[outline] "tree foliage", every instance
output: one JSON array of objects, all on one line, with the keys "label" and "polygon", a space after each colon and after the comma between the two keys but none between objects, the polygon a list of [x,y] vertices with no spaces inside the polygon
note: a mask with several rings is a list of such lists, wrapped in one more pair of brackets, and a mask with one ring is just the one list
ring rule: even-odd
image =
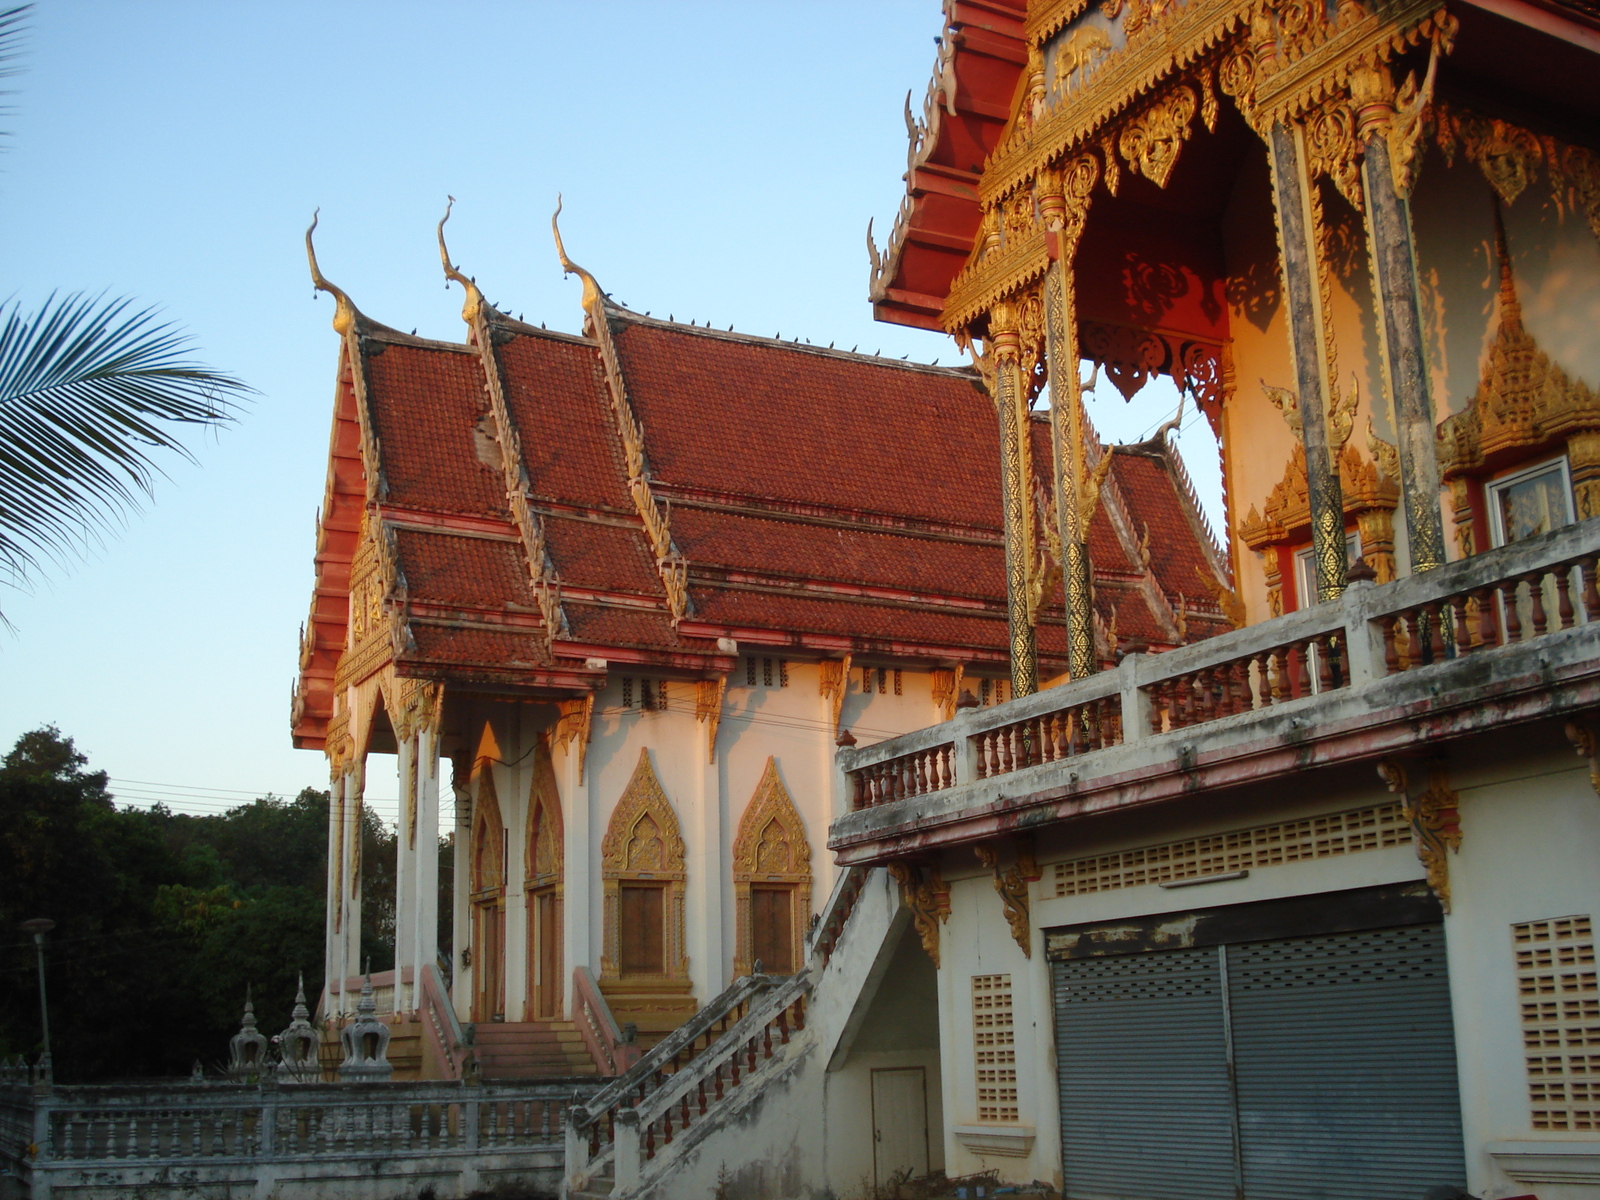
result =
[{"label": "tree foliage", "polygon": [[[228,1039],[237,1031],[247,986],[251,989],[261,1030],[270,1036],[287,1027],[299,972],[314,1007],[322,988],[328,793],[307,788],[291,801],[267,797],[214,816],[179,815],[164,809],[116,809],[104,772],[90,771],[84,756],[53,727],[24,734],[0,766],[0,1055],[37,1052],[40,1035],[32,942],[16,926],[28,917],[47,916],[58,923],[48,940],[48,983],[56,1077],[64,1082],[186,1074],[196,1058],[211,1067],[226,1059]],[[363,814],[363,946],[376,972],[392,967],[395,838],[369,809]]]}]

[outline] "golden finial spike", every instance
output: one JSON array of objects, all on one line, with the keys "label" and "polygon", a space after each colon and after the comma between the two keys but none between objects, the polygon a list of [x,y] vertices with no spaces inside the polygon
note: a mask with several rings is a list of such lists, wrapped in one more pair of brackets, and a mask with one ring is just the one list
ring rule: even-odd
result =
[{"label": "golden finial spike", "polygon": [[558,223],[558,219],[562,209],[562,197],[558,192],[558,205],[552,217],[552,228],[559,259],[563,268],[564,274],[577,274],[583,282],[584,288],[582,302],[584,309],[593,316],[598,315],[598,308],[603,298],[603,294],[597,282],[591,273],[574,263],[566,254]]},{"label": "golden finial spike", "polygon": [[332,324],[336,332],[342,336],[349,335],[362,315],[344,291],[329,281],[321,273],[314,248],[313,235],[319,221],[320,207],[314,211],[312,221],[305,234],[306,249],[313,283],[317,290],[328,292],[336,299],[336,310]]},{"label": "golden finial spike", "polygon": [[437,226],[437,231],[440,255],[447,281],[453,281],[461,285],[466,293],[462,313],[463,320],[472,326],[487,305],[482,294],[473,280],[467,277],[451,262],[444,235],[444,226],[450,217],[454,201],[453,196],[447,196],[447,209]]}]

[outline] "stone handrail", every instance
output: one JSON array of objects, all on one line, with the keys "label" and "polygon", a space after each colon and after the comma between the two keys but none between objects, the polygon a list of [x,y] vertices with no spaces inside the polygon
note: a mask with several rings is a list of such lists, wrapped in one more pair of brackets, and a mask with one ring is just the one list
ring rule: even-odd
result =
[{"label": "stone handrail", "polygon": [[671,1032],[617,1078],[608,1082],[583,1105],[574,1108],[572,1118],[578,1129],[592,1128],[603,1117],[625,1103],[630,1107],[641,1100],[653,1084],[670,1071],[681,1068],[693,1056],[696,1041],[709,1034],[714,1036],[740,1016],[751,995],[769,985],[769,976],[750,975],[736,980],[717,997],[699,1010],[677,1029]]},{"label": "stone handrail", "polygon": [[640,1059],[640,1051],[633,1042],[625,1040],[604,998],[585,967],[577,966],[573,972],[572,1018],[600,1074],[609,1077],[621,1076]]},{"label": "stone handrail", "polygon": [[429,963],[423,969],[419,1003],[423,1013],[424,1034],[433,1047],[448,1080],[460,1080],[467,1074],[475,1053],[472,1037],[460,1023],[437,964]]},{"label": "stone handrail", "polygon": [[1388,676],[1499,646],[1514,645],[1600,619],[1600,519],[1592,519],[1381,586],[1362,581],[1351,583],[1341,598],[1159,654],[1128,655],[1118,667],[989,708],[963,710],[948,722],[862,747],[840,749],[840,762],[851,782],[855,811],[956,788],[1026,768],[1344,688],[1366,686]]},{"label": "stone handrail", "polygon": [[[647,1163],[736,1087],[755,1073],[805,1028],[805,1006],[814,982],[809,971],[785,978],[758,976],[746,977],[754,985],[744,993],[749,1001],[742,1015],[694,1057],[671,1074],[657,1075],[634,1104],[610,1110],[603,1141],[600,1121],[594,1122],[586,1138],[574,1106],[566,1145],[568,1181],[586,1180],[609,1159],[613,1166],[613,1195],[624,1196],[638,1184]],[[590,1112],[598,1107],[598,1096],[587,1105]]]},{"label": "stone handrail", "polygon": [[[277,1161],[313,1158],[385,1162],[395,1158],[516,1146],[553,1151],[560,1147],[567,1112],[594,1082],[573,1079],[500,1084],[418,1083],[237,1085],[233,1084],[109,1085],[0,1089],[0,1107],[6,1112],[6,1156],[25,1159],[34,1178],[56,1164],[93,1165],[97,1172],[114,1168],[191,1165],[214,1160]],[[32,1127],[32,1155],[10,1144],[26,1123]]]},{"label": "stone handrail", "polygon": [[813,958],[820,957],[821,964],[825,966],[830,959],[860,895],[867,877],[868,868],[854,866],[843,869],[836,878],[833,888],[816,921],[807,933],[807,948]]}]

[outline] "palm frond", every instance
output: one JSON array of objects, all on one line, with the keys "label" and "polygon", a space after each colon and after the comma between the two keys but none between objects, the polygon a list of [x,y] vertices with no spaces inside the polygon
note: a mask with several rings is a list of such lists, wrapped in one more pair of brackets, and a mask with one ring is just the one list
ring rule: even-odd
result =
[{"label": "palm frond", "polygon": [[[23,46],[27,30],[26,19],[31,13],[32,4],[0,9],[0,80],[14,78],[22,73]],[[15,110],[8,104],[0,105],[0,116],[10,117]],[[9,130],[0,130],[0,139],[8,139],[11,135]],[[0,90],[0,98],[14,94],[9,90]]]},{"label": "palm frond", "polygon": [[192,461],[194,457],[180,437],[188,426],[215,427],[232,421],[249,388],[241,381],[190,360],[191,340],[151,309],[133,310],[131,300],[73,295],[49,298],[37,313],[24,313],[16,303],[0,306],[0,569],[14,585],[22,583],[48,558],[60,563],[75,555],[84,540],[110,529],[132,511],[162,473],[155,452],[172,452]]}]

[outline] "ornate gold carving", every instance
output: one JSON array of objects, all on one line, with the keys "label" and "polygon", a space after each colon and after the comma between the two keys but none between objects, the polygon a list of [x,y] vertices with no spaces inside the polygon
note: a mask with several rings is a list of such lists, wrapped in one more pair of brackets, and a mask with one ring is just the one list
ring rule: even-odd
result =
[{"label": "ornate gold carving", "polygon": [[1308,173],[1313,179],[1325,174],[1349,203],[1360,212],[1363,206],[1355,116],[1345,96],[1332,96],[1324,101],[1304,117]]},{"label": "ornate gold carving", "polygon": [[1145,176],[1160,187],[1165,187],[1199,105],[1193,87],[1180,84],[1169,89],[1123,129],[1118,140],[1119,151],[1131,169]]},{"label": "ornate gold carving", "polygon": [[831,701],[831,729],[836,736],[838,731],[841,712],[848,685],[849,672],[852,655],[845,655],[842,659],[832,660],[824,660],[820,663],[819,690],[821,696]]},{"label": "ornate gold carving", "polygon": [[674,627],[691,612],[688,584],[688,562],[673,543],[667,509],[655,498],[650,482],[642,429],[632,409],[611,331],[607,300],[592,275],[566,257],[557,222],[562,207],[558,196],[558,207],[551,221],[559,257],[565,273],[579,275],[584,287],[583,302],[589,329],[598,343],[614,416],[623,449],[629,492],[651,543],[666,596],[668,610]]},{"label": "ornate gold carving", "polygon": [[1037,881],[1042,875],[1029,848],[1019,844],[1015,861],[1005,872],[1000,869],[998,852],[991,846],[979,844],[974,846],[974,850],[981,863],[992,871],[994,888],[1001,899],[1006,919],[1014,940],[1031,959],[1032,941],[1031,936],[1029,883]]},{"label": "ornate gold carving", "polygon": [[437,733],[441,719],[444,689],[442,684],[421,680],[401,677],[394,681],[393,694],[385,693],[386,706],[396,739],[407,740],[423,732]]},{"label": "ornate gold carving", "polygon": [[804,822],[781,779],[773,757],[769,756],[761,779],[741,818],[731,849],[736,911],[735,977],[751,973],[754,959],[751,895],[753,885],[778,886],[790,889],[791,939],[791,960],[796,971],[802,966],[804,927],[811,911],[811,850]]},{"label": "ornate gold carving", "polygon": [[[1201,567],[1195,567],[1195,574],[1213,597],[1219,610],[1235,629],[1243,628],[1247,621],[1246,606],[1236,590],[1228,588],[1213,572]],[[1272,615],[1281,615],[1281,597],[1280,609]]]},{"label": "ornate gold carving", "polygon": [[1600,796],[1600,724],[1593,719],[1575,717],[1565,724],[1565,733],[1578,755],[1587,760],[1590,773],[1590,783],[1596,794]]},{"label": "ornate gold carving", "polygon": [[[1298,441],[1302,438],[1302,420],[1299,408],[1299,400],[1296,392],[1291,389],[1272,386],[1261,380],[1261,386],[1266,397],[1279,411]],[[1300,452],[1303,457],[1304,452],[1302,447]]]},{"label": "ornate gold carving", "polygon": [[660,883],[663,887],[663,979],[688,983],[688,965],[684,937],[684,901],[686,870],[686,853],[678,819],[656,775],[647,749],[641,749],[638,763],[611,816],[601,846],[601,871],[604,902],[603,927],[602,980],[613,982],[620,978],[620,891],[623,881]]},{"label": "ornate gold carving", "polygon": [[529,792],[527,831],[524,859],[525,889],[531,890],[561,883],[564,867],[564,823],[559,792],[547,740],[542,740],[535,753],[533,777]]},{"label": "ornate gold carving", "polygon": [[696,720],[707,724],[708,763],[714,763],[717,737],[727,680],[724,674],[714,678],[696,681]]},{"label": "ornate gold carving", "polygon": [[[1101,60],[1112,53],[1113,47],[1109,36],[1103,29],[1093,26],[1084,26],[1077,29],[1057,47],[1054,60],[1056,88],[1061,95],[1068,95],[1084,86],[1093,67]],[[1078,80],[1073,81],[1072,75],[1083,72]]]},{"label": "ornate gold carving", "polygon": [[[1361,535],[1362,555],[1378,574],[1380,583],[1394,579],[1393,514],[1399,502],[1399,483],[1380,464],[1364,459],[1355,447],[1346,445],[1337,460],[1345,516],[1355,516]],[[1304,448],[1298,444],[1292,450],[1282,480],[1270,491],[1263,515],[1253,504],[1238,531],[1249,547],[1266,555],[1270,588],[1278,586],[1275,556],[1269,549],[1305,538],[1311,522]]]},{"label": "ornate gold carving", "polygon": [[313,239],[314,232],[319,222],[321,208],[317,208],[305,235],[307,257],[314,288],[328,293],[334,297],[336,309],[332,324],[335,331],[342,336],[348,336],[357,330],[358,326],[365,323],[365,318],[343,290],[330,282],[321,273],[316,256]]},{"label": "ornate gold carving", "polygon": [[1504,449],[1533,447],[1563,436],[1583,466],[1573,472],[1574,491],[1582,517],[1600,513],[1600,464],[1594,464],[1591,448],[1600,429],[1600,395],[1580,380],[1572,379],[1542,351],[1525,328],[1504,231],[1497,214],[1496,245],[1500,279],[1498,327],[1486,357],[1478,385],[1463,410],[1450,416],[1438,426],[1438,448],[1442,478],[1450,480],[1482,470],[1486,457]]},{"label": "ornate gold carving", "polygon": [[927,880],[923,879],[923,868],[907,860],[895,860],[887,864],[887,872],[899,885],[902,901],[910,911],[922,945],[937,969],[940,965],[940,924],[948,920],[951,910],[948,885],[943,881],[936,867],[927,868]]},{"label": "ornate gold carving", "polygon": [[964,664],[958,663],[951,669],[936,669],[931,673],[932,697],[934,704],[940,711],[942,720],[948,721],[954,718],[964,672]]},{"label": "ornate gold carving", "polygon": [[1540,169],[1545,170],[1558,213],[1570,210],[1584,215],[1596,236],[1600,238],[1600,154],[1589,148],[1565,143],[1549,135],[1539,135],[1512,123],[1453,106],[1433,105],[1436,140],[1449,163],[1458,152],[1477,165],[1503,202],[1509,206],[1533,181]]},{"label": "ornate gold carving", "polygon": [[1416,852],[1425,869],[1428,883],[1447,914],[1451,909],[1451,897],[1446,850],[1458,851],[1462,838],[1458,794],[1450,789],[1447,773],[1442,765],[1429,766],[1427,788],[1413,798],[1410,794],[1411,783],[1405,763],[1397,759],[1383,759],[1378,764],[1378,772],[1390,791],[1404,798],[1403,816],[1411,825]]},{"label": "ornate gold carving", "polygon": [[583,697],[559,701],[557,706],[559,715],[552,732],[552,749],[562,748],[575,741],[578,774],[581,780],[584,771],[594,705],[594,694],[590,692]]}]

